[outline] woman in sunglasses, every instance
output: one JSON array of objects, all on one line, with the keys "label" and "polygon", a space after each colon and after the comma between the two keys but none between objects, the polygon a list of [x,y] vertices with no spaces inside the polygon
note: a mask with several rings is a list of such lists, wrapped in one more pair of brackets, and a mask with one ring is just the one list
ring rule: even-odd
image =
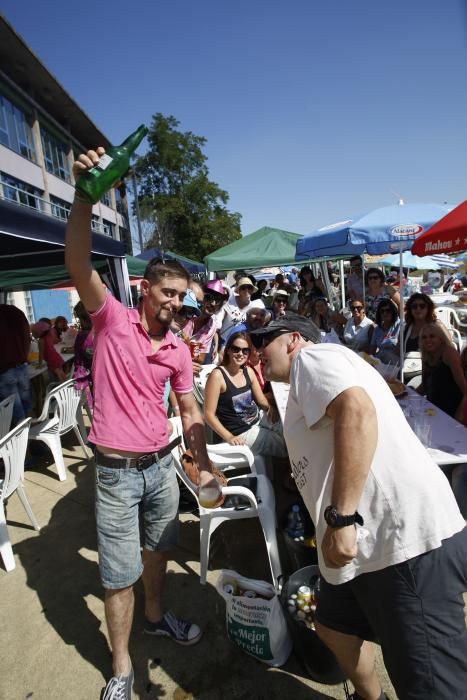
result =
[{"label": "woman in sunglasses", "polygon": [[371,321],[376,321],[376,312],[380,303],[384,299],[391,299],[398,308],[400,301],[400,294],[395,288],[385,283],[385,276],[381,270],[373,267],[368,269],[365,274],[366,293],[365,297],[366,315]]},{"label": "woman in sunglasses", "polygon": [[422,384],[418,391],[425,396],[434,404],[450,416],[454,417],[463,399],[467,394],[467,383],[464,374],[460,356],[455,347],[448,331],[440,321],[434,321],[424,325],[420,334],[420,347],[422,355]]},{"label": "woman in sunglasses", "polygon": [[376,355],[384,364],[393,363],[397,363],[398,357],[397,350],[400,328],[400,320],[398,316],[398,310],[394,302],[389,299],[383,299],[377,308],[375,321],[376,325],[373,331],[370,342],[370,354]]},{"label": "woman in sunglasses", "polygon": [[411,295],[406,303],[405,310],[405,328],[404,349],[405,353],[419,350],[419,338],[421,330],[425,323],[436,321],[435,305],[430,297],[426,294],[417,292]]},{"label": "woman in sunglasses", "polygon": [[251,350],[249,335],[241,331],[231,334],[226,343],[222,365],[213,370],[208,379],[205,391],[205,420],[217,435],[221,441],[234,445],[248,445],[255,455],[278,457],[285,457],[287,453],[283,437],[272,429],[268,428],[261,419],[260,409],[269,413],[270,406],[261,389],[254,371],[247,364]]},{"label": "woman in sunglasses", "polygon": [[351,318],[347,321],[342,338],[346,346],[357,352],[364,351],[368,353],[370,341],[370,331],[374,326],[372,321],[366,317],[364,305],[361,300],[355,299],[350,303]]}]

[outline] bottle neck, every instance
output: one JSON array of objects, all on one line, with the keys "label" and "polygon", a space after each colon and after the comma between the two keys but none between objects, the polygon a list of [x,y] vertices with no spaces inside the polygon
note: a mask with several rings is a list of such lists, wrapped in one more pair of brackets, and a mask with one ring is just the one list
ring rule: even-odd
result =
[{"label": "bottle neck", "polygon": [[138,129],[129,136],[124,141],[118,148],[123,149],[130,152],[134,152],[148,132],[147,128],[142,124]]}]

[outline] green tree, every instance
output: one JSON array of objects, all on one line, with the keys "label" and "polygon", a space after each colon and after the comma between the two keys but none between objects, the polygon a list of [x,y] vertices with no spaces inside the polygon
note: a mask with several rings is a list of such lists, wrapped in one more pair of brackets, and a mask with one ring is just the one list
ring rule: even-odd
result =
[{"label": "green tree", "polygon": [[146,154],[137,160],[136,169],[139,185],[139,203],[141,215],[145,222],[145,229],[151,232],[146,248],[157,246],[199,260],[211,252],[241,237],[240,228],[241,214],[227,210],[228,194],[209,178],[209,172],[206,164],[207,158],[202,149],[207,140],[190,132],[178,131],[179,123],[173,116],[166,117],[159,112],[153,116],[148,136],[149,148]]}]

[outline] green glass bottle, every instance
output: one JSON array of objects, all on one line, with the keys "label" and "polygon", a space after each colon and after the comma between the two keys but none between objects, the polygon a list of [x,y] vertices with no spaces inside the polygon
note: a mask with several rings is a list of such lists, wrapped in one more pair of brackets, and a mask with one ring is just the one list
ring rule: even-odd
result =
[{"label": "green glass bottle", "polygon": [[120,146],[110,147],[100,159],[98,164],[83,174],[76,183],[75,188],[81,197],[90,203],[95,204],[100,200],[104,193],[114,186],[124,175],[130,167],[130,158],[142,140],[149,131],[143,123],[138,129],[127,138]]}]

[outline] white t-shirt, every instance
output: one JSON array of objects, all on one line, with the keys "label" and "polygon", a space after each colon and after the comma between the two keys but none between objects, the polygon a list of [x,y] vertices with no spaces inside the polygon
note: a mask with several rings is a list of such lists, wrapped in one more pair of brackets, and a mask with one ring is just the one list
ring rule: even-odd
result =
[{"label": "white t-shirt", "polygon": [[[319,344],[305,347],[292,362],[289,396],[284,423],[284,433],[296,483],[316,527],[320,570],[325,579],[332,584],[340,584],[362,573],[380,570],[441,546],[441,541],[463,529],[465,525],[446,477],[429,455],[410,428],[401,409],[386,383],[379,373],[355,353],[345,347],[331,344]],[[376,450],[358,508],[364,520],[358,543],[358,555],[350,564],[338,569],[328,568],[322,559],[321,544],[327,526],[324,520],[324,510],[331,502],[334,467],[334,421],[325,414],[328,405],[345,390],[355,386],[363,387],[375,405],[378,423],[378,438]]]},{"label": "white t-shirt", "polygon": [[353,318],[350,318],[347,322],[344,330],[343,337],[346,345],[352,349],[357,350],[369,343],[369,328],[375,324],[367,317],[365,316],[359,325],[354,324]]},{"label": "white t-shirt", "polygon": [[237,304],[230,303],[226,303],[223,308],[223,317],[220,332],[221,337],[225,339],[225,337],[228,332],[233,326],[245,321],[247,311],[253,308],[266,308],[262,300],[258,299],[259,300],[250,301],[250,303],[242,308],[239,308]]}]

